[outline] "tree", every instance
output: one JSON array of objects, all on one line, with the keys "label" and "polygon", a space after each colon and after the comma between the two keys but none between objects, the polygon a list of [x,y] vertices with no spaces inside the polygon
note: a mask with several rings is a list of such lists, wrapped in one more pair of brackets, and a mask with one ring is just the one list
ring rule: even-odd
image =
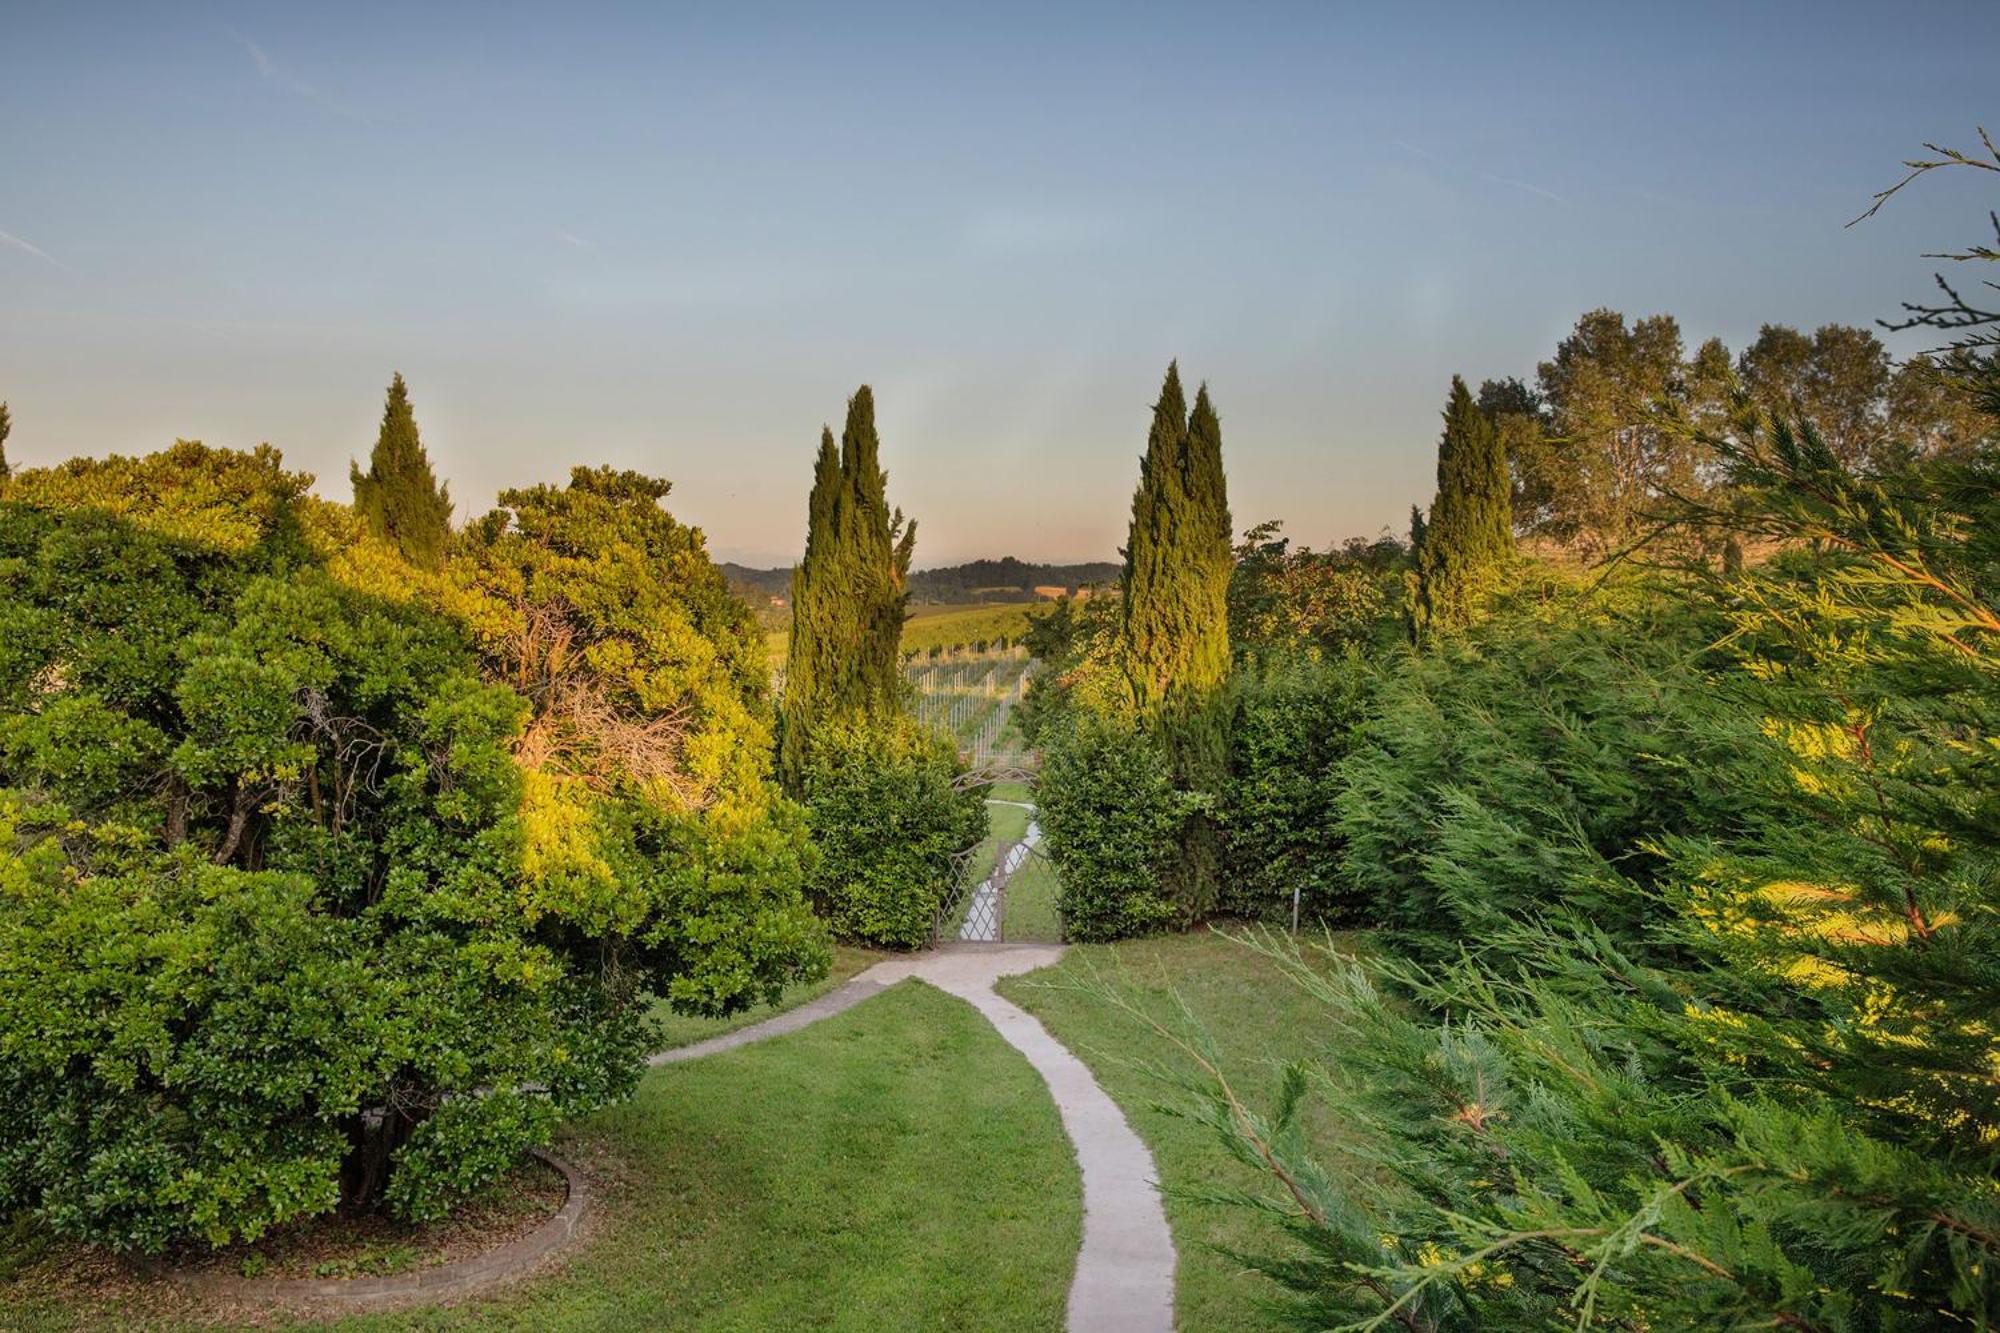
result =
[{"label": "tree", "polygon": [[1644,512],[1663,495],[1692,488],[1702,457],[1700,448],[1658,421],[1657,406],[1677,397],[1684,372],[1679,324],[1669,315],[1650,316],[1627,326],[1624,316],[1606,308],[1585,313],[1552,358],[1538,367],[1538,387],[1556,449],[1544,486],[1551,500],[1542,531],[1558,540],[1575,543],[1587,554],[1600,555],[1624,546],[1636,533]]},{"label": "tree", "polygon": [[[1119,652],[1136,719],[1159,738],[1175,781],[1186,792],[1214,794],[1227,776],[1227,720],[1218,697],[1229,673],[1228,598],[1233,556],[1220,423],[1204,383],[1191,412],[1186,411],[1177,365],[1170,363],[1154,413],[1124,553]],[[1219,833],[1212,820],[1198,811],[1185,826],[1172,889],[1186,920],[1197,920],[1213,909],[1218,889]]]},{"label": "tree", "polygon": [[11,430],[11,417],[7,403],[0,400],[0,481],[6,480],[12,473],[5,453],[5,442]]},{"label": "tree", "polygon": [[1419,640],[1465,626],[1473,617],[1513,553],[1512,484],[1496,421],[1476,404],[1462,379],[1454,376],[1444,416],[1445,425],[1438,452],[1436,494],[1415,561],[1415,585],[1411,608],[1413,627]]},{"label": "tree", "polygon": [[0,1105],[0,1211],[30,1210],[56,1234],[153,1251],[185,1237],[224,1243],[336,1208],[430,1219],[489,1183],[560,1123],[626,1094],[643,1071],[654,995],[703,1014],[735,1011],[825,970],[824,940],[803,899],[804,831],[772,789],[760,635],[691,530],[659,508],[665,482],[581,468],[568,487],[509,492],[444,571],[410,566],[346,508],[315,499],[268,447],[247,455],[185,443],[148,459],[81,460],[17,475],[0,501]]},{"label": "tree", "polygon": [[354,463],[350,469],[355,508],[374,535],[393,544],[413,564],[432,568],[442,563],[450,535],[452,505],[447,488],[437,480],[421,442],[404,379],[398,372],[388,390],[382,422],[366,474]]},{"label": "tree", "polygon": [[1886,398],[1892,381],[1889,354],[1872,331],[1856,327],[1827,323],[1809,337],[1788,326],[1766,324],[1739,359],[1739,373],[1753,403],[1767,413],[1812,420],[1826,443],[1850,466],[1866,466],[1871,448],[1882,441]]},{"label": "tree", "polygon": [[797,789],[816,727],[892,717],[902,709],[902,681],[897,660],[917,524],[886,504],[886,475],[880,467],[872,390],[863,384],[851,398],[838,452],[830,430],[824,427],[809,500],[806,549],[792,579],[793,613],[782,712],[780,771],[788,787]]},{"label": "tree", "polygon": [[1221,455],[1220,426],[1203,384],[1191,417],[1186,409],[1177,366],[1170,363],[1156,407],[1134,499],[1122,574],[1122,642],[1127,676],[1135,710],[1142,719],[1157,720],[1171,709],[1192,707],[1222,685],[1228,674],[1227,592],[1232,562],[1232,534]]},{"label": "tree", "polygon": [[1981,410],[1962,379],[1954,376],[1942,358],[1920,353],[1901,364],[1890,379],[1887,398],[1887,440],[1902,457],[1954,456],[1964,458],[1995,437],[1994,417]]}]

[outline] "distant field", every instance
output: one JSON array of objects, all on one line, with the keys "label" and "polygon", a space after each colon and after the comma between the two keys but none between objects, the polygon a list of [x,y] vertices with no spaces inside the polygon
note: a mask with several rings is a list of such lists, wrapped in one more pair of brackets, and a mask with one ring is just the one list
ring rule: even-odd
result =
[{"label": "distant field", "polygon": [[[934,648],[941,652],[961,648],[972,648],[984,639],[991,647],[1001,638],[1017,643],[1026,629],[1030,613],[1039,602],[1020,602],[969,606],[927,605],[910,608],[900,643],[905,653],[927,654]],[[772,663],[782,663],[788,655],[789,628],[767,630],[767,644]]]},{"label": "distant field", "polygon": [[928,606],[914,608],[905,623],[901,641],[904,652],[928,653],[933,648],[941,650],[973,646],[983,640],[991,644],[1003,638],[1013,642],[1018,641],[1027,628],[1029,613],[1037,603],[1021,603],[975,606]]}]

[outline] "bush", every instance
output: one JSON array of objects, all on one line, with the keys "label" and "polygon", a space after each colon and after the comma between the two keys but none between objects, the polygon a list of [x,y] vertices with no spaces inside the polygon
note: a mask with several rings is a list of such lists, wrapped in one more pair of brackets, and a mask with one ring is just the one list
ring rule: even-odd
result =
[{"label": "bush", "polygon": [[1219,812],[1226,841],[1223,911],[1247,918],[1288,919],[1294,890],[1299,890],[1302,922],[1354,920],[1361,904],[1340,872],[1339,798],[1353,729],[1362,715],[1372,678],[1366,660],[1350,657],[1328,662],[1313,658],[1274,661],[1240,673],[1233,685],[1234,713],[1230,729],[1230,770]]},{"label": "bush", "polygon": [[[1274,1197],[1243,1200],[1266,1210],[1295,1242],[1256,1265],[1295,1293],[1297,1327],[1902,1330],[2000,1326],[2000,1036],[2000,770],[1992,760],[2000,737],[2000,467],[1990,458],[1868,479],[1850,474],[1814,436],[1778,430],[1765,447],[1737,454],[1730,528],[1789,549],[1761,569],[1669,593],[1728,623],[1720,645],[1683,689],[1627,616],[1582,617],[1485,641],[1489,665],[1461,656],[1387,705],[1398,725],[1378,734],[1377,766],[1424,752],[1455,789],[1414,807],[1415,779],[1365,794],[1373,837],[1396,830],[1390,902],[1431,902],[1452,921],[1482,924],[1479,954],[1436,965],[1301,959],[1283,942],[1266,946],[1324,1005],[1330,1045],[1318,1069],[1292,1069],[1268,1118],[1219,1085],[1200,1111],[1244,1159],[1270,1168]],[[1297,1109],[1309,1086],[1326,1093],[1339,1136],[1315,1143]],[[1440,685],[1471,676],[1461,701]]]},{"label": "bush", "polygon": [[656,506],[665,484],[602,473],[509,498],[442,571],[415,570],[364,535],[350,510],[311,500],[271,450],[245,456],[187,444],[147,460],[82,461],[14,477],[0,512],[0,1042],[0,1209],[30,1208],[57,1234],[152,1251],[188,1235],[223,1243],[339,1206],[429,1219],[493,1179],[562,1120],[623,1095],[643,1070],[649,990],[706,1012],[740,1008],[824,967],[826,949],[801,897],[804,841],[771,792],[755,635],[693,535]]},{"label": "bush", "polygon": [[1755,732],[1699,706],[1709,681],[1698,660],[1723,626],[1671,598],[1629,586],[1600,596],[1572,591],[1550,604],[1518,606],[1428,653],[1399,646],[1378,659],[1369,713],[1354,734],[1338,797],[1339,876],[1372,923],[1388,928],[1406,948],[1438,958],[1491,939],[1513,921],[1563,905],[1621,938],[1639,939],[1661,910],[1653,888],[1663,867],[1658,838],[1737,819],[1742,801],[1703,762],[1755,738]]},{"label": "bush", "polygon": [[1175,788],[1169,766],[1156,741],[1125,723],[1080,710],[1043,729],[1044,759],[1038,784],[1039,818],[1060,877],[1059,897],[1065,936],[1074,941],[1105,941],[1153,932],[1175,923],[1180,915],[1168,884],[1178,854],[1183,828],[1201,807],[1199,799]]},{"label": "bush", "polygon": [[813,739],[801,781],[801,797],[820,858],[809,888],[814,903],[836,936],[856,942],[902,949],[919,948],[930,941],[937,912],[952,884],[955,854],[982,839],[986,829],[985,806],[978,792],[956,790],[953,785],[961,770],[950,739],[905,717],[885,721],[826,725]]}]

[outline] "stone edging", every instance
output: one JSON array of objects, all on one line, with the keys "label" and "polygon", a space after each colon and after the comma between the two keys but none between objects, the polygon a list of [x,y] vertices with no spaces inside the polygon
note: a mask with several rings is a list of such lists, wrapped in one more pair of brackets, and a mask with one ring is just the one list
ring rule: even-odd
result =
[{"label": "stone edging", "polygon": [[480,1254],[405,1273],[340,1279],[302,1278],[248,1278],[226,1273],[173,1271],[168,1276],[188,1290],[216,1298],[302,1306],[376,1308],[416,1298],[425,1301],[464,1294],[522,1274],[576,1238],[589,1198],[581,1178],[567,1162],[538,1148],[532,1154],[564,1177],[567,1195],[561,1208],[533,1232]]}]

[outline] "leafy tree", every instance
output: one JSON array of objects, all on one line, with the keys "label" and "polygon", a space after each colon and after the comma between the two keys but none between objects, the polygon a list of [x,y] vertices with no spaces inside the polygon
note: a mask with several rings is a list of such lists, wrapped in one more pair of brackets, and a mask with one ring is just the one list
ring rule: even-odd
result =
[{"label": "leafy tree", "polygon": [[1638,532],[1644,514],[1662,495],[1692,492],[1706,453],[1696,442],[1660,424],[1658,406],[1681,397],[1684,374],[1681,333],[1672,316],[1652,316],[1628,325],[1620,313],[1602,309],[1587,313],[1538,370],[1538,392],[1547,412],[1548,431],[1559,447],[1535,458],[1542,469],[1528,488],[1531,494],[1547,497],[1540,532],[1557,540],[1576,543],[1587,555],[1619,550]]},{"label": "leafy tree", "polygon": [[1887,396],[1888,445],[1899,459],[1944,455],[1964,458],[1992,442],[1995,432],[1993,415],[1981,409],[1962,377],[1952,375],[1942,358],[1919,354],[1901,364],[1890,379]]},{"label": "leafy tree", "polygon": [[11,474],[11,469],[5,454],[5,442],[11,430],[11,416],[6,402],[0,400],[0,481],[5,481]]},{"label": "leafy tree", "polygon": [[1811,419],[1827,443],[1851,466],[1866,465],[1870,448],[1883,439],[1884,407],[1891,380],[1890,357],[1878,338],[1866,329],[1829,323],[1807,336],[1788,326],[1766,324],[1739,360],[1739,373],[1753,403],[1764,411],[1791,419]]},{"label": "leafy tree", "polygon": [[1425,525],[1423,543],[1414,552],[1415,574],[1411,611],[1413,626],[1420,640],[1465,626],[1474,616],[1513,554],[1512,483],[1495,418],[1478,407],[1461,378],[1454,377],[1444,417],[1445,425],[1438,452],[1436,497]]},{"label": "leafy tree", "polygon": [[793,616],[782,713],[781,773],[796,790],[816,728],[895,716],[903,706],[898,651],[917,524],[888,507],[870,387],[863,385],[850,400],[838,453],[829,430],[823,430],[809,502],[806,551],[793,576]]},{"label": "leafy tree", "polygon": [[388,389],[381,427],[365,474],[356,463],[349,468],[356,509],[373,535],[391,543],[413,564],[434,568],[443,561],[450,535],[451,503],[447,487],[438,482],[421,442],[405,383],[399,372]]},{"label": "leafy tree", "polygon": [[1367,642],[1393,621],[1391,589],[1400,589],[1406,554],[1401,543],[1386,537],[1377,543],[1357,543],[1347,549],[1319,552],[1293,545],[1281,533],[1282,525],[1274,520],[1250,529],[1236,548],[1228,601],[1231,645],[1243,661],[1280,660],[1303,654],[1335,655],[1348,645]]},{"label": "leafy tree", "polygon": [[0,1082],[0,1209],[29,1208],[56,1233],[153,1251],[186,1236],[222,1243],[337,1207],[431,1218],[492,1179],[563,1120],[623,1095],[643,1069],[650,992],[702,1013],[739,1009],[825,966],[824,945],[802,897],[804,831],[770,789],[754,630],[699,545],[656,505],[665,483],[583,472],[567,491],[514,492],[447,571],[407,565],[349,510],[312,499],[271,449],[241,455],[186,443],[148,459],[83,460],[17,475],[0,507]]}]

